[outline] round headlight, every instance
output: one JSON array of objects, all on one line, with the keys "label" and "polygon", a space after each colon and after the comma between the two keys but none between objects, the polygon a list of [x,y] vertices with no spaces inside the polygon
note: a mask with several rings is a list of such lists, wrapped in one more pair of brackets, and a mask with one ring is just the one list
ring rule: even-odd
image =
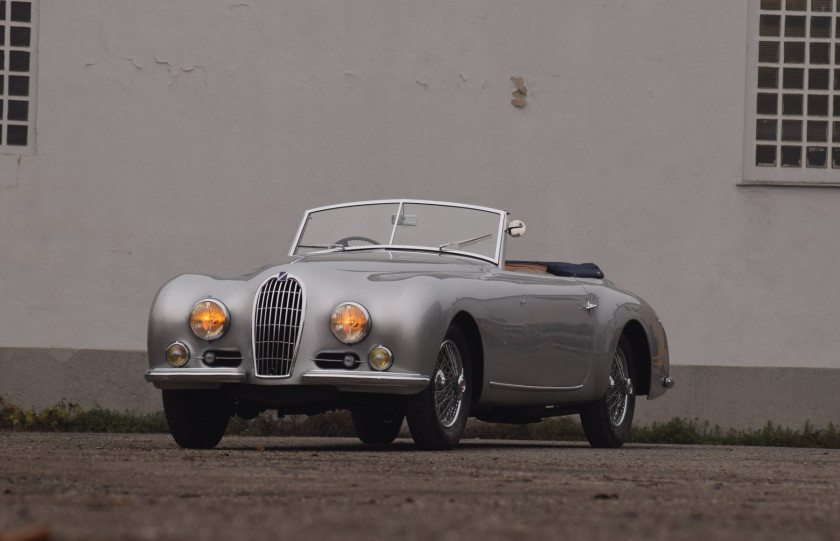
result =
[{"label": "round headlight", "polygon": [[190,356],[190,352],[186,345],[180,342],[175,342],[168,347],[166,351],[166,358],[170,365],[177,368],[186,364]]},{"label": "round headlight", "polygon": [[230,321],[228,310],[221,302],[213,299],[203,299],[194,306],[190,315],[189,321],[191,329],[198,338],[208,341],[212,341],[221,338],[228,328]]},{"label": "round headlight", "polygon": [[370,329],[370,318],[366,309],[357,303],[343,303],[335,308],[330,319],[330,329],[337,339],[346,344],[354,344],[361,341],[366,337]]}]

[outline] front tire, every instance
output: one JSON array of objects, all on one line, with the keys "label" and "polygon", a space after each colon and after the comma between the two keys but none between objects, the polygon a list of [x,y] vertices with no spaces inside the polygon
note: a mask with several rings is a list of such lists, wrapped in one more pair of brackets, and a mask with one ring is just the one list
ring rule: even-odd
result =
[{"label": "front tire", "polygon": [[230,402],[216,390],[162,390],[165,417],[169,426],[170,432],[178,445],[184,448],[195,449],[210,449],[216,446],[223,436],[228,424],[232,410]]},{"label": "front tire", "polygon": [[469,414],[472,393],[470,356],[465,337],[459,328],[453,326],[449,330],[440,346],[429,386],[419,394],[408,397],[406,401],[406,415],[411,434],[417,446],[425,450],[443,450],[455,448],[465,429]]},{"label": "front tire", "polygon": [[610,383],[604,396],[600,399],[584,406],[580,412],[581,423],[589,443],[595,448],[619,448],[629,437],[635,406],[635,396],[633,390],[633,383],[635,375],[632,349],[628,339],[622,335],[613,357],[610,372]]},{"label": "front tire", "polygon": [[351,410],[351,417],[355,431],[358,437],[363,443],[371,445],[386,445],[391,443],[396,439],[405,417],[403,414],[383,413],[377,411],[363,410]]}]

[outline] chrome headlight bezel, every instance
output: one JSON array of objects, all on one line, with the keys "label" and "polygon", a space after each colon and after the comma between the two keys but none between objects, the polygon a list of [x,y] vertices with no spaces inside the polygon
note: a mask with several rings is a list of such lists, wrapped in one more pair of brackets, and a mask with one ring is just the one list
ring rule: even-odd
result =
[{"label": "chrome headlight bezel", "polygon": [[[217,299],[206,297],[195,303],[190,312],[188,319],[189,326],[195,336],[204,341],[211,342],[218,340],[224,336],[229,328],[231,323],[230,313],[224,303]],[[197,310],[203,303],[209,303],[214,305],[220,309],[224,317],[224,321],[220,328],[201,333],[193,323],[193,318]]]}]

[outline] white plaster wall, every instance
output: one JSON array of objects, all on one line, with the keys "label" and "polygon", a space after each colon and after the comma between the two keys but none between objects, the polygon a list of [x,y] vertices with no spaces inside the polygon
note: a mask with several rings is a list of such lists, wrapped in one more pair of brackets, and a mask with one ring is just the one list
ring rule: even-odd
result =
[{"label": "white plaster wall", "polygon": [[[512,243],[512,257],[599,262],[611,279],[649,299],[666,324],[674,364],[750,366],[838,367],[833,339],[840,324],[840,290],[832,286],[838,248],[840,190],[736,187],[742,171],[747,2],[668,0],[623,2],[479,1],[187,0],[148,3],[119,0],[41,0],[36,155],[0,155],[0,346],[130,350],[144,349],[147,311],[158,285],[180,272],[241,273],[285,253],[304,208],[349,200],[402,196],[461,201],[506,208],[528,223],[528,236]],[[512,76],[523,76],[529,91],[527,108],[511,107]]]}]

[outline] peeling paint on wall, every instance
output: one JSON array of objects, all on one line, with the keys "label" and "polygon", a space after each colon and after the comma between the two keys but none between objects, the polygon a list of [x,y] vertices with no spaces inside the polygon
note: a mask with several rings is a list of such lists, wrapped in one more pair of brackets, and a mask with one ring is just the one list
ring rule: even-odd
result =
[{"label": "peeling paint on wall", "polygon": [[513,106],[521,108],[526,106],[527,89],[524,83],[524,79],[521,77],[511,77],[511,82],[512,80],[518,89],[512,93],[512,98],[511,103]]}]

